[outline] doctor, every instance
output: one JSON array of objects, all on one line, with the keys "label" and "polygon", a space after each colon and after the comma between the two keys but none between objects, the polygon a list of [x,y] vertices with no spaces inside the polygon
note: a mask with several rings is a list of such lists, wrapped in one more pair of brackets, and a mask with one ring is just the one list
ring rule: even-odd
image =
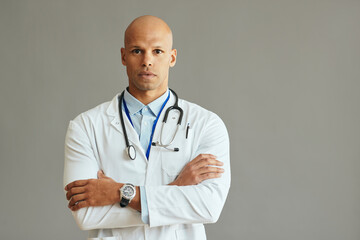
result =
[{"label": "doctor", "polygon": [[[70,122],[66,136],[65,145],[64,184],[69,207],[78,226],[83,230],[89,230],[89,239],[147,239],[151,240],[166,239],[176,239],[199,240],[206,239],[204,224],[217,222],[225,202],[230,185],[229,139],[225,125],[217,115],[195,104],[177,98],[176,93],[169,90],[168,85],[169,68],[175,66],[177,53],[176,49],[172,49],[172,33],[165,21],[153,16],[143,16],[134,20],[126,29],[124,39],[125,47],[121,49],[122,64],[126,66],[129,83],[129,87],[121,94],[116,95],[113,99],[79,115]],[[169,112],[165,124],[163,120],[167,109],[177,104],[182,110],[174,109]]]}]

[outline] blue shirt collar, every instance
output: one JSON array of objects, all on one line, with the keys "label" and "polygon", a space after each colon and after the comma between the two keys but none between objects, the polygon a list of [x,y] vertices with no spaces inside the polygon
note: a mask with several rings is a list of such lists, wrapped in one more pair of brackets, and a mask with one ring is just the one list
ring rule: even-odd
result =
[{"label": "blue shirt collar", "polygon": [[[142,110],[146,106],[128,92],[128,91],[126,88],[124,95],[124,99],[126,103],[130,115],[133,115],[137,113]],[[159,112],[160,112],[161,108],[169,93],[169,89],[167,89],[167,91],[162,95],[158,98],[153,101],[147,105],[156,118]]]}]

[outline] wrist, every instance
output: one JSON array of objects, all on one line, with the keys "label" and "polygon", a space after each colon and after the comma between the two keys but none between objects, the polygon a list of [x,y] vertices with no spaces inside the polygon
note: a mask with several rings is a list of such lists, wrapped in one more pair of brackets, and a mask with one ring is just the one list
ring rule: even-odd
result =
[{"label": "wrist", "polygon": [[114,188],[114,194],[115,192],[114,199],[114,203],[117,203],[121,201],[120,188],[125,184],[121,183],[116,183],[115,187]]},{"label": "wrist", "polygon": [[129,204],[128,206],[136,210],[141,211],[141,207],[140,192],[140,188],[139,186],[135,186],[136,190],[136,194]]}]

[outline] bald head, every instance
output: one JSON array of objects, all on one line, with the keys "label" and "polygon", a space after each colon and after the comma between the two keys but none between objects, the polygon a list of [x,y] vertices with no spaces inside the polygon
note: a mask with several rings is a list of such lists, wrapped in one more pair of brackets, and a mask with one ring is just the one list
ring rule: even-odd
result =
[{"label": "bald head", "polygon": [[133,42],[134,39],[138,38],[142,38],[150,36],[155,36],[163,38],[166,42],[170,49],[172,48],[173,40],[172,32],[170,28],[165,21],[157,17],[149,15],[144,15],[146,16],[141,16],[132,21],[125,31],[124,39],[125,49],[129,43]]},{"label": "bald head", "polygon": [[129,80],[129,92],[145,105],[156,99],[167,91],[168,86],[169,68],[175,66],[177,53],[176,49],[172,49],[172,32],[168,25],[161,19],[157,17],[146,15],[135,19],[128,27],[125,32],[124,41],[125,46],[121,50],[122,63],[126,68],[127,73]]}]

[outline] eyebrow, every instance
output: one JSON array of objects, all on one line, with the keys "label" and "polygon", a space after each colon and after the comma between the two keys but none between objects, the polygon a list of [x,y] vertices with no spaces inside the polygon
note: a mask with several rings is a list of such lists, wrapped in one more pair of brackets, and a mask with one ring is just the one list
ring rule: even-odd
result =
[{"label": "eyebrow", "polygon": [[[130,46],[130,48],[142,48],[139,46]],[[152,48],[164,48],[164,47],[157,45],[159,46],[155,46]]]}]

